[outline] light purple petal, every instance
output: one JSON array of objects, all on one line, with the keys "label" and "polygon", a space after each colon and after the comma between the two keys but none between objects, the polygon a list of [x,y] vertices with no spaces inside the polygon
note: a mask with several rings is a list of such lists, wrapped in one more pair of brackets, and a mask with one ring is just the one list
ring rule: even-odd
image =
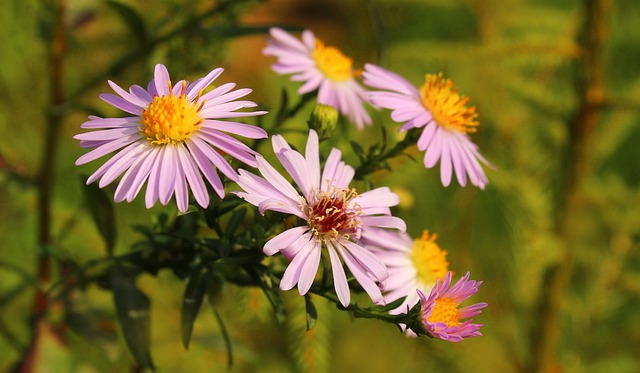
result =
[{"label": "light purple petal", "polygon": [[360,219],[365,226],[372,226],[384,228],[390,228],[397,229],[404,232],[406,230],[406,226],[405,222],[401,219],[397,217],[391,216],[361,216]]},{"label": "light purple petal", "polygon": [[108,93],[103,93],[99,95],[102,100],[119,109],[128,113],[135,115],[141,115],[143,111],[143,108],[122,98],[112,94]]},{"label": "light purple petal", "polygon": [[208,207],[209,201],[209,196],[203,180],[191,155],[187,149],[181,145],[176,148],[178,157],[180,164],[179,168],[183,170],[189,185],[198,204],[204,208]]},{"label": "light purple petal", "polygon": [[176,154],[174,154],[176,157],[177,168],[176,166],[175,191],[176,203],[179,211],[183,213],[187,211],[188,207],[188,200],[189,200],[187,188],[187,184],[185,178],[185,174],[183,168],[180,166],[176,146]]},{"label": "light purple petal", "polygon": [[334,285],[337,296],[341,303],[344,307],[348,307],[350,303],[350,292],[348,283],[344,269],[342,264],[334,247],[330,242],[325,242],[329,253],[334,281]]},{"label": "light purple petal", "polygon": [[306,242],[306,243],[294,257],[286,269],[280,282],[280,289],[285,291],[293,288],[298,282],[304,265],[312,251],[315,247],[310,240]]},{"label": "light purple petal", "polygon": [[264,255],[271,256],[275,254],[290,245],[310,228],[304,226],[300,226],[289,229],[277,235],[265,243],[263,249]]},{"label": "light purple petal", "polygon": [[216,68],[204,77],[188,87],[185,93],[189,101],[193,101],[201,91],[210,85],[224,70],[223,68]]},{"label": "light purple petal", "polygon": [[83,155],[76,160],[75,165],[78,166],[87,163],[119,149],[126,146],[140,138],[140,134],[130,134],[132,135],[125,136],[109,142],[96,148],[93,150]]},{"label": "light purple petal", "polygon": [[[205,143],[196,136],[193,136],[185,142],[198,167],[213,188],[216,193],[220,198],[224,198],[224,187],[220,178],[213,167],[211,158],[208,156],[210,155],[214,157],[218,156],[223,158],[212,149]],[[227,165],[231,173],[235,174],[235,171],[229,166],[227,162],[222,159],[224,162],[221,161],[218,163]]]},{"label": "light purple petal", "polygon": [[300,275],[298,283],[298,290],[300,295],[303,295],[307,293],[312,285],[318,270],[319,265],[322,251],[322,245],[317,241],[311,239],[310,244],[312,246],[309,255],[302,266]]},{"label": "light purple petal", "polygon": [[166,145],[163,154],[161,162],[163,166],[160,168],[159,183],[159,199],[162,205],[166,205],[169,201],[175,190],[175,186],[177,162],[174,145]]},{"label": "light purple petal", "polygon": [[169,88],[170,80],[169,74],[165,66],[161,64],[157,64],[155,67],[154,74],[155,89],[159,96],[169,96],[170,94]]},{"label": "light purple petal", "polygon": [[244,137],[254,139],[258,139],[265,138],[268,136],[265,130],[259,127],[252,125],[236,122],[213,120],[205,120],[202,124],[203,127],[211,128],[216,130],[235,134]]}]

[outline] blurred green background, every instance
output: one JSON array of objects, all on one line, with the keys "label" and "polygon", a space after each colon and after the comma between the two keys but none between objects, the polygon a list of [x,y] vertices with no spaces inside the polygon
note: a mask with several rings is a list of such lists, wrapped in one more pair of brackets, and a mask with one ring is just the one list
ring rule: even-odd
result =
[{"label": "blurred green background", "polygon": [[[640,8],[635,0],[512,0],[230,1],[66,1],[4,0],[0,6],[0,338],[0,371],[13,371],[22,360],[22,372],[121,372],[138,370],[121,336],[110,294],[94,285],[69,292],[42,315],[32,316],[38,296],[65,272],[65,263],[81,264],[105,256],[105,246],[87,210],[80,179],[98,168],[92,164],[77,169],[73,162],[83,152],[72,138],[88,115],[120,115],[97,97],[108,90],[106,78],[124,86],[147,83],[156,63],[165,63],[172,75],[198,78],[219,65],[226,69],[220,80],[255,89],[249,98],[268,108],[277,108],[283,85],[293,98],[297,85],[269,71],[271,59],[261,56],[265,26],[276,24],[311,29],[328,44],[338,46],[360,66],[371,61],[399,73],[418,86],[426,73],[444,72],[479,110],[481,126],[472,137],[496,170],[487,170],[490,183],[486,190],[440,185],[438,168],[424,170],[419,152],[412,150],[417,162],[404,158],[393,161],[393,172],[380,171],[373,176],[377,185],[390,185],[403,199],[395,213],[405,219],[413,237],[426,229],[439,234],[439,245],[448,251],[452,270],[485,282],[473,299],[490,305],[475,321],[485,324],[482,336],[456,344],[424,338],[408,339],[390,324],[353,318],[318,299],[318,325],[305,333],[304,301],[293,292],[284,293],[289,318],[279,326],[262,291],[227,286],[216,308],[225,322],[233,347],[234,365],[228,369],[225,341],[208,304],[199,315],[188,352],[180,343],[180,310],[185,284],[166,271],[139,279],[138,285],[151,297],[151,352],[158,372],[610,372],[640,372],[640,109]],[[146,210],[141,200],[115,205],[117,223],[116,253],[124,253],[141,237],[129,227],[133,224],[149,224],[162,207]],[[372,112],[376,125],[359,133],[352,125],[340,129],[365,144],[379,141],[382,126],[392,135],[400,125],[390,122],[388,111]],[[345,141],[337,141],[350,165],[359,162]],[[303,129],[308,110],[285,126]],[[41,271],[44,256],[51,269],[48,281]],[[295,145],[302,145],[303,137],[287,136]],[[264,140],[259,150],[271,148]]]}]

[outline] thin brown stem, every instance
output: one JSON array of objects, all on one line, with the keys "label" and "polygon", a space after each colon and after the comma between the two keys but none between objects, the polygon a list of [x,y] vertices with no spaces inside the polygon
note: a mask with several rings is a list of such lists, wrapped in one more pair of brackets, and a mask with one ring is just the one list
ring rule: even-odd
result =
[{"label": "thin brown stem", "polygon": [[37,368],[34,365],[34,359],[39,341],[39,333],[40,323],[47,307],[46,295],[44,291],[51,278],[51,258],[48,253],[48,248],[53,244],[51,230],[51,210],[54,179],[54,172],[56,156],[58,145],[58,134],[62,116],[62,109],[64,102],[63,79],[63,65],[66,46],[66,32],[64,24],[64,19],[66,8],[66,0],[57,0],[53,17],[54,36],[50,51],[50,90],[50,104],[47,115],[48,121],[40,171],[36,180],[39,191],[38,210],[38,240],[39,250],[37,260],[37,279],[39,286],[36,291],[31,311],[30,322],[31,339],[22,359],[15,368],[15,372],[30,372]]},{"label": "thin brown stem", "polygon": [[564,316],[562,308],[573,273],[575,262],[575,247],[572,237],[571,221],[578,211],[582,202],[581,191],[581,183],[589,173],[591,165],[589,151],[594,130],[598,124],[601,116],[604,93],[604,74],[605,64],[603,56],[603,47],[608,35],[607,22],[609,18],[611,5],[609,0],[585,0],[585,22],[583,28],[583,39],[579,41],[585,53],[583,59],[579,61],[577,81],[580,94],[580,106],[575,116],[569,124],[570,136],[569,150],[566,162],[566,179],[561,196],[556,222],[556,233],[563,246],[563,251],[560,261],[550,274],[546,292],[548,296],[538,318],[541,324],[538,337],[533,340],[534,356],[531,372],[547,372],[559,369],[558,348],[558,341],[563,332],[561,320]]}]

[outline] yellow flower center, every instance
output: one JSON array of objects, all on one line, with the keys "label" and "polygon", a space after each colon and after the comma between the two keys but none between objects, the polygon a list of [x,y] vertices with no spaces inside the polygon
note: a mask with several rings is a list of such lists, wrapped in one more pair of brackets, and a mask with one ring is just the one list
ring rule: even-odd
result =
[{"label": "yellow flower center", "polygon": [[327,46],[320,40],[316,39],[316,44],[315,48],[312,52],[312,56],[321,72],[328,78],[334,81],[344,81],[353,78],[352,59],[347,57],[338,49],[331,46]]},{"label": "yellow flower center", "polygon": [[420,87],[420,92],[424,107],[432,113],[434,119],[438,125],[446,129],[466,133],[470,133],[475,132],[478,125],[477,116],[475,107],[467,107],[468,97],[459,95],[451,80],[443,78],[442,73],[437,75],[427,74],[425,77],[425,84]]},{"label": "yellow flower center", "polygon": [[140,118],[141,125],[140,130],[147,138],[151,143],[159,145],[174,144],[182,142],[189,138],[194,132],[198,130],[199,126],[204,120],[200,114],[204,101],[198,107],[193,103],[198,101],[200,94],[193,102],[189,102],[185,94],[186,83],[183,84],[181,93],[178,97],[173,94],[171,83],[169,83],[169,88],[170,94],[167,96],[155,96],[153,101],[149,105],[143,112]]},{"label": "yellow flower center", "polygon": [[417,271],[417,276],[420,283],[427,284],[434,284],[439,277],[443,281],[449,267],[449,263],[446,259],[447,251],[443,250],[433,241],[438,238],[436,234],[429,236],[428,231],[425,230],[421,238],[414,241],[410,257],[414,267]]},{"label": "yellow flower center", "polygon": [[447,298],[442,298],[440,299],[436,299],[431,315],[426,319],[430,322],[441,322],[445,323],[449,327],[451,327],[460,325],[460,321],[458,309],[457,310],[458,304],[451,299]]},{"label": "yellow flower center", "polygon": [[340,236],[345,238],[349,238],[353,235],[359,238],[361,221],[358,218],[361,213],[359,205],[351,205],[350,201],[359,195],[354,189],[349,190],[337,188],[331,191],[326,191],[319,194],[316,198],[315,202],[304,206],[304,210],[308,218],[308,223],[317,239],[334,239]]}]

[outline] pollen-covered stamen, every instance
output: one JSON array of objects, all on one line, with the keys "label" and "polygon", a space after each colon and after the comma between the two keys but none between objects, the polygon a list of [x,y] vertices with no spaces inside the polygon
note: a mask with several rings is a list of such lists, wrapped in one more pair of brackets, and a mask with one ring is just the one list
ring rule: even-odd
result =
[{"label": "pollen-covered stamen", "polygon": [[466,106],[469,101],[468,97],[459,95],[451,80],[443,78],[442,73],[437,75],[427,74],[425,77],[425,84],[420,89],[423,106],[432,113],[434,121],[440,126],[446,129],[466,133],[470,133],[475,132],[478,125],[477,119],[478,115],[475,108]]},{"label": "pollen-covered stamen", "polygon": [[352,203],[352,199],[358,196],[357,192],[353,189],[349,190],[335,188],[334,190],[321,192],[316,195],[315,201],[309,201],[310,203],[304,207],[308,223],[316,238],[321,239],[329,238],[334,239],[340,236],[347,238],[353,237],[360,238],[361,222],[359,218],[362,211],[359,205]]},{"label": "pollen-covered stamen", "polygon": [[429,235],[426,229],[421,238],[414,241],[410,257],[412,261],[413,265],[417,272],[418,279],[421,283],[428,284],[435,283],[437,279],[443,280],[447,273],[449,267],[449,263],[446,259],[447,251],[441,249],[435,242],[437,238],[437,234]]},{"label": "pollen-covered stamen", "polygon": [[440,298],[435,300],[435,304],[430,315],[427,320],[432,323],[439,322],[445,323],[449,327],[460,326],[460,318],[459,314],[458,305],[455,301],[449,298]]},{"label": "pollen-covered stamen", "polygon": [[147,138],[151,143],[162,145],[170,143],[174,144],[182,142],[189,138],[197,130],[204,119],[200,114],[204,104],[204,100],[196,105],[200,99],[201,91],[193,101],[189,101],[185,94],[186,86],[186,82],[183,82],[179,96],[175,96],[170,81],[168,86],[170,92],[168,96],[154,96],[154,99],[143,112],[140,118],[140,130]]},{"label": "pollen-covered stamen", "polygon": [[338,49],[331,46],[327,46],[320,40],[316,39],[316,43],[315,48],[312,52],[312,56],[315,61],[317,66],[326,77],[334,81],[344,81],[353,78],[354,74],[352,67],[352,59],[347,57]]}]

